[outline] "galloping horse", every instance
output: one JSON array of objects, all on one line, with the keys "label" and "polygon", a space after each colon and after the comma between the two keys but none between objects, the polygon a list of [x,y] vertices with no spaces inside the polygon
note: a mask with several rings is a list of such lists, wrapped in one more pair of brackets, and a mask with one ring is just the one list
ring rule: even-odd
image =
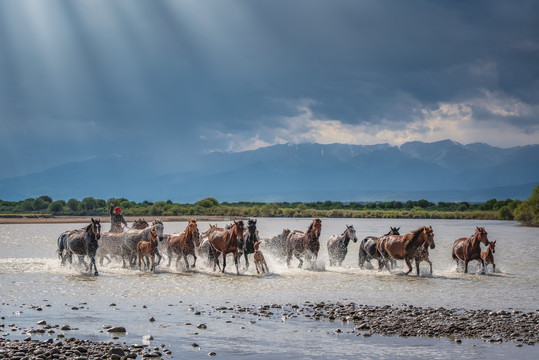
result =
[{"label": "galloping horse", "polygon": [[376,248],[381,257],[383,263],[389,271],[391,271],[388,264],[388,259],[404,259],[409,269],[405,274],[409,274],[412,270],[411,261],[417,248],[425,243],[433,249],[435,247],[432,227],[423,226],[403,236],[399,235],[386,235],[378,239]]},{"label": "galloping horse", "polygon": [[[143,261],[145,269],[149,267],[151,272],[155,272],[155,257],[157,253],[158,239],[157,233],[153,228],[150,232],[150,241],[140,241],[137,245],[137,250],[139,270],[142,270],[141,263]],[[150,257],[149,261],[144,259]],[[151,265],[149,264],[151,259]]]},{"label": "galloping horse", "polygon": [[188,224],[184,232],[180,233],[172,233],[166,240],[168,259],[169,259],[168,266],[170,267],[173,254],[177,254],[176,267],[177,267],[180,256],[183,256],[187,269],[191,268],[186,257],[189,255],[193,255],[194,261],[192,267],[195,268],[197,257],[195,253],[195,242],[198,247],[200,239],[200,236],[197,225],[196,219],[191,219]]},{"label": "galloping horse", "polygon": [[[72,254],[78,255],[80,260],[85,266],[87,271],[91,271],[93,265],[94,271],[94,275],[97,277],[98,273],[95,262],[95,256],[98,246],[98,240],[100,237],[101,228],[100,221],[92,218],[90,224],[86,227],[81,229],[63,232],[58,239],[58,252],[64,265],[66,257],[71,265],[72,261]],[[90,256],[90,265],[88,266],[84,261],[84,256],[86,255]],[[65,249],[66,253],[64,257],[62,254]]]},{"label": "galloping horse", "polygon": [[223,259],[222,273],[225,273],[226,263],[226,255],[229,253],[233,253],[237,274],[239,274],[238,261],[238,239],[243,238],[244,224],[241,220],[239,221],[234,221],[233,225],[226,229],[217,228],[210,233],[209,237],[211,257],[212,255],[214,262],[213,270],[215,271],[216,265],[219,266],[219,257],[222,253]]},{"label": "galloping horse", "polygon": [[327,246],[329,258],[330,266],[333,266],[338,263],[338,266],[341,266],[344,260],[347,253],[347,248],[350,240],[357,242],[356,232],[353,226],[346,225],[346,230],[340,235],[332,235],[327,242]]},{"label": "galloping horse", "polygon": [[[382,268],[382,262],[380,257],[377,251],[376,252],[376,248],[377,240],[381,237],[369,236],[361,241],[359,248],[359,258],[358,265],[362,269],[365,262],[369,262],[373,259],[378,259],[379,270]],[[382,236],[393,235],[399,235],[400,226],[399,228],[394,227],[390,227],[390,231]]]},{"label": "galloping horse", "polygon": [[493,254],[495,253],[495,248],[496,240],[489,242],[489,244],[487,250],[483,252],[481,252],[481,258],[483,259],[485,266],[485,268],[488,268],[488,265],[491,264],[493,265],[493,272],[497,271],[496,270],[496,266],[494,262],[494,258]]},{"label": "galloping horse", "polygon": [[248,255],[255,253],[254,244],[255,242],[259,241],[258,232],[256,228],[256,224],[257,220],[253,220],[249,219],[246,231],[244,231],[243,238],[239,239],[238,248],[241,253],[240,258],[242,253],[245,258],[246,270],[249,266]]},{"label": "galloping horse", "polygon": [[287,255],[287,265],[290,266],[290,261],[293,255],[300,261],[298,267],[301,268],[303,264],[303,260],[299,256],[305,255],[306,260],[316,259],[317,258],[320,246],[319,240],[321,229],[321,219],[314,219],[306,232],[295,230],[288,235],[286,243]]},{"label": "galloping horse", "polygon": [[122,255],[123,267],[126,267],[125,259],[127,258],[131,266],[135,266],[134,265],[133,257],[137,255],[137,244],[141,241],[150,241],[150,232],[155,231],[160,241],[164,240],[163,239],[163,223],[157,219],[153,221],[152,225],[141,230],[137,229],[128,229],[124,231],[121,235],[122,249]]},{"label": "galloping horse", "polygon": [[266,248],[280,259],[285,259],[287,255],[287,251],[286,242],[287,238],[291,231],[288,229],[283,229],[282,233],[271,238],[265,241],[264,242],[264,248]]},{"label": "galloping horse", "polygon": [[[122,244],[121,237],[122,233],[109,232],[105,232],[101,234],[99,249],[98,249],[96,255],[99,259],[100,265],[103,266],[103,259],[107,259],[109,265],[111,261],[109,255],[122,257]],[[139,218],[138,220],[134,220],[132,225],[132,229],[144,229],[150,225],[143,219]]]},{"label": "galloping horse", "polygon": [[482,267],[482,271],[485,272],[485,265],[484,261],[481,257],[481,253],[480,242],[487,246],[489,243],[487,233],[483,227],[476,227],[476,231],[474,235],[473,235],[468,238],[460,238],[456,240],[453,245],[452,252],[452,257],[457,263],[458,267],[462,261],[464,264],[464,273],[467,273],[468,263],[473,260],[481,261]]}]

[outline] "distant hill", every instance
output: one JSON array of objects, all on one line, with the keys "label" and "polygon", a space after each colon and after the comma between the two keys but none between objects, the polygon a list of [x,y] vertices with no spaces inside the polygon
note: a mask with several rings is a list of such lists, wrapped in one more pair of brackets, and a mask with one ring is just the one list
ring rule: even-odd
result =
[{"label": "distant hill", "polygon": [[72,162],[44,171],[19,177],[0,180],[0,199],[15,200],[48,195],[55,199],[83,198],[89,196],[97,198],[124,197],[134,201],[171,200],[177,202],[194,202],[206,197],[213,197],[221,201],[381,201],[426,199],[432,201],[484,201],[492,198],[503,199],[526,199],[539,181],[539,145],[534,145],[504,149],[481,143],[464,145],[448,140],[431,143],[411,142],[398,146],[383,144],[365,146],[338,144],[293,144],[275,145],[255,150],[233,153],[218,152],[197,156],[177,154],[175,161],[163,160],[155,154],[144,154],[100,157],[80,162]]}]

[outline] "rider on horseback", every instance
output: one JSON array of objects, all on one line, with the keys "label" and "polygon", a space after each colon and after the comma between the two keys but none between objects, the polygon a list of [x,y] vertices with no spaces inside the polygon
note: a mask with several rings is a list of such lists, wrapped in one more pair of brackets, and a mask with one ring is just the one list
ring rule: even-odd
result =
[{"label": "rider on horseback", "polygon": [[112,203],[110,204],[111,226],[110,232],[120,233],[123,232],[121,225],[123,223],[127,228],[127,223],[123,217],[121,213],[122,210],[118,205],[115,209]]}]

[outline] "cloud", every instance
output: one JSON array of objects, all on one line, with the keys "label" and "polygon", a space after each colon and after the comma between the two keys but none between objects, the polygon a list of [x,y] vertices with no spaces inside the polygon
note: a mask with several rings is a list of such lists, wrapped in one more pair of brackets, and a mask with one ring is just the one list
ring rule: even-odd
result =
[{"label": "cloud", "polygon": [[[285,117],[269,122],[280,126],[265,126],[253,136],[248,131],[237,133],[217,133],[216,137],[228,142],[227,151],[243,151],[280,143],[319,143],[323,144],[340,143],[363,145],[383,143],[398,145],[411,141],[430,142],[449,139],[463,143],[483,142],[502,147],[509,147],[517,145],[536,144],[539,134],[539,122],[532,122],[526,132],[511,120],[523,117],[538,118],[539,108],[502,94],[484,91],[483,96],[458,103],[439,103],[435,108],[423,108],[413,114],[405,114],[405,118],[412,117],[413,121],[404,121],[397,123],[393,121],[383,120],[371,123],[350,124],[336,119],[321,119],[316,117],[310,107],[317,105],[315,100],[304,99],[297,101],[298,115]],[[481,113],[478,119],[476,113]]]}]

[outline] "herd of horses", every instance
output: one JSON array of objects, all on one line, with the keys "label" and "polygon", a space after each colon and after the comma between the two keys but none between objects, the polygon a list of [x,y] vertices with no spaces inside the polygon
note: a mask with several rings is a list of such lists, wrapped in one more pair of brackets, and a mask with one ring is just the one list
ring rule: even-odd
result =
[{"label": "herd of horses", "polygon": [[[98,275],[96,264],[96,256],[102,266],[105,259],[110,263],[114,257],[121,260],[123,267],[135,267],[138,259],[138,269],[154,271],[161,261],[163,252],[167,253],[169,268],[175,256],[177,268],[182,258],[187,269],[196,267],[197,255],[204,256],[215,272],[216,268],[225,273],[227,255],[232,253],[237,274],[239,274],[239,260],[243,254],[245,261],[245,269],[249,268],[249,255],[253,254],[257,273],[269,271],[260,246],[277,258],[285,261],[289,267],[294,256],[299,262],[297,267],[302,268],[305,260],[312,264],[317,260],[320,248],[320,236],[323,222],[319,219],[313,219],[306,231],[284,229],[282,233],[269,239],[260,239],[256,228],[257,220],[249,219],[246,227],[243,220],[236,221],[222,228],[212,223],[207,230],[200,233],[196,219],[191,219],[182,233],[163,234],[164,224],[156,219],[150,224],[143,219],[135,220],[131,228],[125,228],[122,233],[101,232],[100,220],[91,219],[91,223],[85,228],[63,232],[58,239],[58,255],[63,266],[67,261],[72,264],[72,254],[78,256],[79,262],[85,266],[87,271],[94,271],[94,275]],[[391,272],[398,260],[404,260],[408,268],[406,275],[412,271],[415,261],[417,275],[421,274],[419,264],[424,261],[430,265],[430,272],[432,276],[432,263],[429,259],[429,249],[435,249],[434,234],[431,226],[423,226],[401,236],[398,228],[391,227],[388,233],[378,237],[369,235],[361,241],[359,248],[358,264],[361,269],[373,260],[378,260],[378,270],[386,269]],[[492,264],[495,272],[494,256],[496,241],[489,241],[484,227],[477,227],[473,235],[455,240],[452,249],[452,257],[460,268],[467,274],[469,261],[478,261],[481,265],[484,273],[488,264]],[[339,235],[332,235],[327,242],[327,248],[330,266],[341,266],[348,252],[349,241],[358,242],[354,225],[346,225],[346,229]],[[485,251],[481,251],[480,243],[488,247]],[[90,265],[85,262],[85,256],[90,257]],[[188,260],[189,255],[193,259],[191,265]]]}]

